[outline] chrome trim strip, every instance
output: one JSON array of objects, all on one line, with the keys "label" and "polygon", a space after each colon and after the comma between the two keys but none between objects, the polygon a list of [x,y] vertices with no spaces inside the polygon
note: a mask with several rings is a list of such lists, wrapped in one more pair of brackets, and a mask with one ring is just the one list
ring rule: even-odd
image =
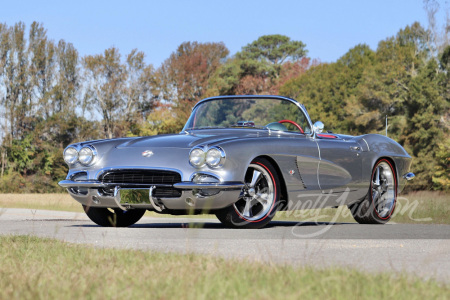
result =
[{"label": "chrome trim strip", "polygon": [[365,139],[363,137],[362,139],[366,144],[368,148],[368,151],[370,151],[370,149],[369,145]]},{"label": "chrome trim strip", "polygon": [[151,186],[149,190],[149,200],[154,209],[158,212],[162,212],[165,208],[162,204],[161,206],[157,204],[156,203],[153,198],[152,193],[153,193],[153,189],[157,187],[153,186]]},{"label": "chrome trim strip", "polygon": [[103,183],[106,187],[121,186],[131,187],[136,188],[149,188],[150,186],[163,187],[173,187],[173,185],[171,184],[162,184],[146,183],[142,184],[136,183],[116,182],[112,183]]},{"label": "chrome trim strip", "polygon": [[[213,183],[203,183],[183,182],[179,182],[181,183],[176,183],[172,186],[179,189],[240,189],[244,187],[244,183],[238,182]],[[68,188],[74,187],[97,188],[101,188],[113,186],[120,186],[120,184],[107,184],[97,181],[81,181],[63,180],[58,183],[61,187]],[[148,184],[153,187],[159,186],[156,184]],[[168,187],[171,185],[163,185]]]},{"label": "chrome trim strip", "polygon": [[116,186],[114,190],[114,200],[117,206],[118,207],[124,211],[128,210],[123,206],[121,204],[120,187]]},{"label": "chrome trim strip", "polygon": [[65,188],[78,187],[95,188],[99,188],[106,187],[109,186],[99,181],[77,181],[67,180],[63,180],[58,183],[58,185]]},{"label": "chrome trim strip", "polygon": [[316,172],[317,176],[317,180],[318,186],[320,190],[322,189],[320,183],[319,171],[320,167],[321,157],[320,147],[317,141],[315,139],[314,141],[316,144],[318,149],[318,153],[319,159]]},{"label": "chrome trim strip", "polygon": [[246,184],[239,182],[235,182],[213,183],[201,183],[185,182],[181,182],[173,185],[175,188],[182,189],[235,189],[239,189],[243,188]]}]

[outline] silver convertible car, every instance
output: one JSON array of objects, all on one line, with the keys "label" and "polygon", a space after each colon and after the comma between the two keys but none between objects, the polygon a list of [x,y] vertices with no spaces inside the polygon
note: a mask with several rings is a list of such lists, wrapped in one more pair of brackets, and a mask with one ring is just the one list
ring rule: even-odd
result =
[{"label": "silver convertible car", "polygon": [[269,223],[277,211],[306,208],[305,203],[311,204],[307,208],[348,206],[357,222],[361,223],[384,224],[391,218],[396,205],[397,196],[414,174],[409,172],[411,157],[398,143],[382,135],[374,134],[351,136],[323,132],[324,125],[320,122],[312,122],[304,106],[292,99],[279,96],[219,96],[205,99],[196,104],[182,132],[175,134],[90,141],[69,145],[64,151],[64,158],[70,169],[66,179],[58,183],[76,200],[81,203],[88,217],[97,224],[103,226],[129,226],[137,222],[147,210],[168,214],[189,214],[212,213],[227,227],[240,228],[260,228]]}]

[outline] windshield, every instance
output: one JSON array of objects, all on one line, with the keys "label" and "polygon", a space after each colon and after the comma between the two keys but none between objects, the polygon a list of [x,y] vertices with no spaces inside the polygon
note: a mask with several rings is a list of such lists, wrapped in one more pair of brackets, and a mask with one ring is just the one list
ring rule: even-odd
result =
[{"label": "windshield", "polygon": [[183,130],[218,128],[267,128],[273,130],[288,131],[304,133],[310,133],[311,130],[306,117],[300,108],[294,103],[288,100],[269,98],[228,98],[222,99],[218,98],[203,103],[197,106],[191,115]]}]

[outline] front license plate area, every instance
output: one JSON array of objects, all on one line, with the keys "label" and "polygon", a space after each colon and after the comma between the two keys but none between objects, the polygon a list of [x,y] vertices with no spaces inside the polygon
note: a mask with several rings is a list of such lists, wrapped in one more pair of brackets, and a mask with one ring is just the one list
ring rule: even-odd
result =
[{"label": "front license plate area", "polygon": [[119,190],[120,200],[120,204],[151,204],[149,197],[149,189],[121,189]]}]

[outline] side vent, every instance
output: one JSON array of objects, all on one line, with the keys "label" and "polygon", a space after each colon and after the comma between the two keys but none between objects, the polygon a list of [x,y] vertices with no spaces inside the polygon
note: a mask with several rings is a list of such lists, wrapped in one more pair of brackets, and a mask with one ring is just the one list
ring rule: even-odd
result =
[{"label": "side vent", "polygon": [[298,160],[296,160],[296,164],[299,176],[304,189],[307,189],[307,187],[304,182],[302,177],[299,164]]}]

